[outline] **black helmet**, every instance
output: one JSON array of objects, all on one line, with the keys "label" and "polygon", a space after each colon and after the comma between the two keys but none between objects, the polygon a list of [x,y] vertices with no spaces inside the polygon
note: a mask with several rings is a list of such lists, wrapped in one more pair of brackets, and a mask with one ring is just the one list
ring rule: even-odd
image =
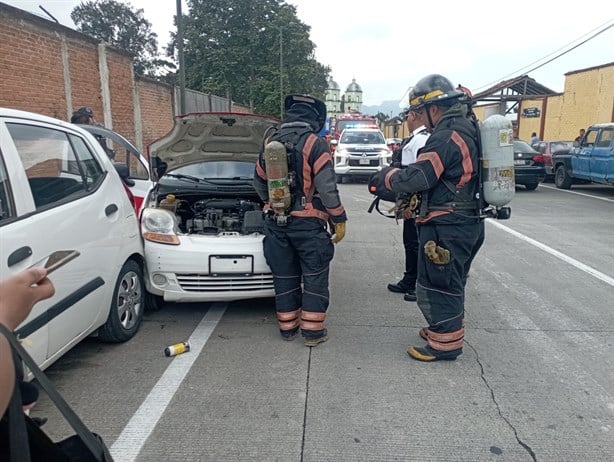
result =
[{"label": "black helmet", "polygon": [[447,106],[452,105],[456,99],[466,96],[466,93],[454,88],[453,84],[448,79],[441,75],[437,74],[431,74],[419,80],[410,92],[409,97],[410,110],[416,110],[430,104],[441,104]]},{"label": "black helmet", "polygon": [[300,104],[311,109],[313,111],[317,121],[318,126],[315,131],[318,132],[322,129],[326,121],[326,114],[327,116],[326,106],[324,102],[318,99],[308,95],[296,94],[286,95],[284,102],[284,110],[286,112],[296,104]]}]

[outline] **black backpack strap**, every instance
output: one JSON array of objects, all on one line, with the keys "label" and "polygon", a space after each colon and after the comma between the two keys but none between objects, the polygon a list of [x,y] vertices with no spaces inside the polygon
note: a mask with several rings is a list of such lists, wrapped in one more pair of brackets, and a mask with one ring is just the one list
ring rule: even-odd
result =
[{"label": "black backpack strap", "polygon": [[[102,446],[100,442],[85,425],[63,398],[52,383],[18,341],[13,333],[7,329],[4,325],[0,324],[0,333],[6,337],[15,353],[26,365],[37,380],[40,386],[47,394],[64,417],[97,461],[102,462],[111,460],[106,448]],[[22,399],[19,396],[19,405]]]}]

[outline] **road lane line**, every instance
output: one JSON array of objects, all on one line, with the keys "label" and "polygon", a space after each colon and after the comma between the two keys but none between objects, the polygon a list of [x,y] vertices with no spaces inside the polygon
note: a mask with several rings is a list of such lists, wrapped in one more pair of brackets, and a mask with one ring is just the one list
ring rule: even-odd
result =
[{"label": "road lane line", "polygon": [[593,195],[576,191],[568,190],[561,189],[547,185],[542,184],[541,182],[540,187],[540,188],[544,187],[543,188],[555,190],[567,193],[578,195],[595,199],[603,200],[609,202],[614,202],[614,199],[598,196]]},{"label": "road lane line", "polygon": [[523,234],[503,225],[498,222],[488,218],[487,222],[492,225],[519,238],[520,239],[538,248],[583,271],[593,276],[614,287],[614,278],[611,277],[562,253]]},{"label": "road lane line", "polygon": [[180,385],[186,376],[222,317],[227,307],[227,303],[215,303],[210,308],[197,326],[188,340],[190,344],[190,352],[175,356],[165,371],[121,433],[110,449],[111,454],[116,462],[131,462],[135,460],[147,439],[157,424]]}]

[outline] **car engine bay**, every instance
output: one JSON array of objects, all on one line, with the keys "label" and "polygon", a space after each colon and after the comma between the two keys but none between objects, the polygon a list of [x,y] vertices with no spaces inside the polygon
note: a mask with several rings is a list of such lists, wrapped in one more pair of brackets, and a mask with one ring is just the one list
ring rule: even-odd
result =
[{"label": "car engine bay", "polygon": [[195,197],[191,195],[176,197],[172,201],[168,201],[168,196],[162,196],[162,200],[158,201],[158,207],[171,211],[175,214],[180,232],[185,234],[216,235],[223,233],[238,233],[244,235],[263,232],[264,220],[261,203],[248,199],[231,197],[227,198],[221,197],[202,198],[202,196]]}]

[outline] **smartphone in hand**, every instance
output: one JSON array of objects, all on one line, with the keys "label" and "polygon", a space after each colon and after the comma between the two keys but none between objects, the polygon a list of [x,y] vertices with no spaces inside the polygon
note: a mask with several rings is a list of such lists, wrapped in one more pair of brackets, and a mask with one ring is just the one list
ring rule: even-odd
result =
[{"label": "smartphone in hand", "polygon": [[77,251],[73,250],[63,250],[61,251],[57,251],[52,253],[46,257],[33,264],[31,267],[43,267],[47,270],[47,274],[49,274],[61,267],[75,258],[81,254]]}]

